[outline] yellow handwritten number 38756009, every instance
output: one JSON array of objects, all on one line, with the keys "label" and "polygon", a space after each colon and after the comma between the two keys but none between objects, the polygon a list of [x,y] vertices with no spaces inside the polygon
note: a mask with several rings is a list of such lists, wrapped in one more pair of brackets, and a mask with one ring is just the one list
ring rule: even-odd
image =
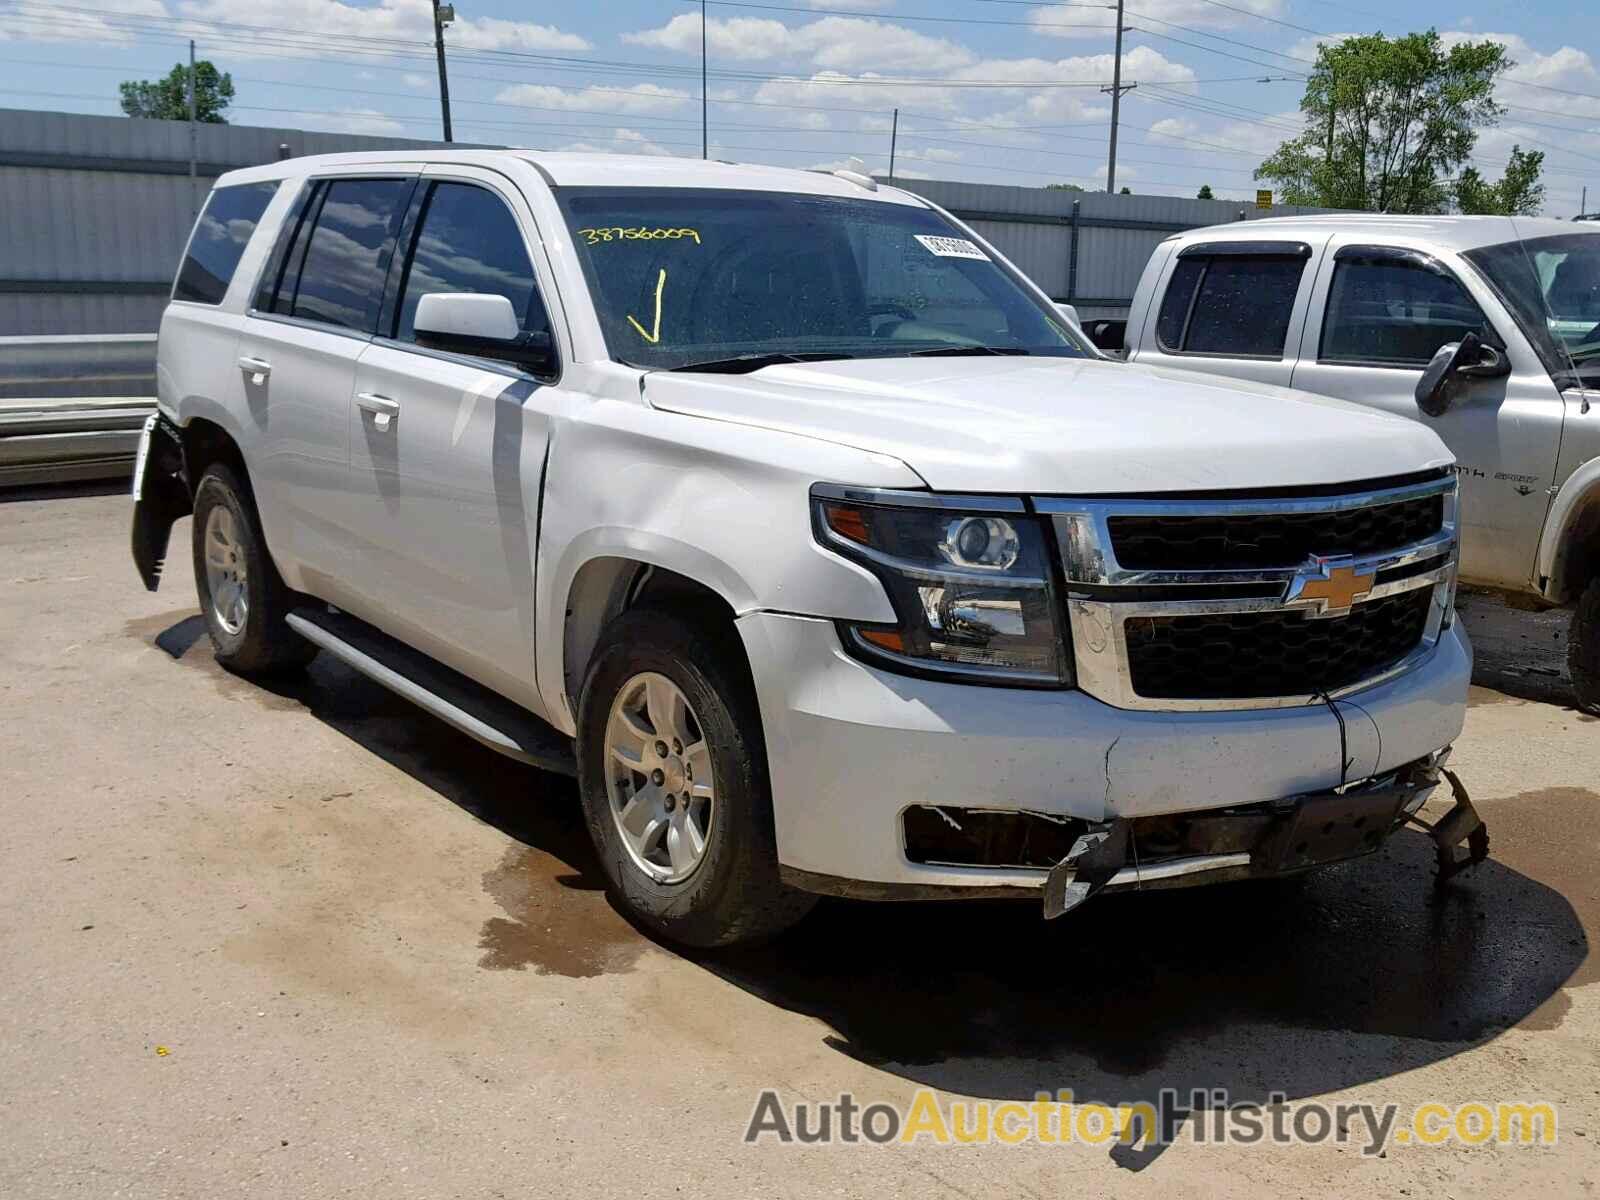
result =
[{"label": "yellow handwritten number 38756009", "polygon": [[648,343],[657,344],[660,338],[662,307],[662,297],[667,275],[666,268],[661,268],[659,274],[654,299],[654,322],[652,330],[647,331],[639,321],[629,313],[625,318]]}]

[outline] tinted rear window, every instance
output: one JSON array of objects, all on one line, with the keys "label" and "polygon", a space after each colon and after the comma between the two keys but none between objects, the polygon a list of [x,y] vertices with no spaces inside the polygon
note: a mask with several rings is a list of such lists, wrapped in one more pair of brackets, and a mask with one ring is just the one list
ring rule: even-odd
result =
[{"label": "tinted rear window", "polygon": [[368,332],[375,330],[396,231],[414,182],[409,179],[337,179],[330,182],[306,250],[291,311],[293,316]]},{"label": "tinted rear window", "polygon": [[217,188],[212,191],[195,227],[173,291],[173,299],[210,304],[221,303],[244,251],[264,211],[278,188],[278,181]]},{"label": "tinted rear window", "polygon": [[1307,260],[1301,256],[1245,255],[1184,258],[1175,269],[1158,318],[1157,334],[1162,347],[1170,352],[1281,359],[1284,351],[1290,317]]}]

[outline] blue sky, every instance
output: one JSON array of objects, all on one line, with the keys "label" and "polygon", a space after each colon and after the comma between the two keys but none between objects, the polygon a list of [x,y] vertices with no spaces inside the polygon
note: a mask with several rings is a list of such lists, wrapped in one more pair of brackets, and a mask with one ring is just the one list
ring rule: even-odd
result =
[{"label": "blue sky", "polygon": [[[1113,12],[1098,0],[1043,4],[1029,0],[753,0],[708,5],[713,156],[802,167],[842,165],[855,155],[876,172],[887,168],[893,109],[900,109],[896,174],[1032,185],[1061,181],[1103,187]],[[1518,65],[1498,90],[1507,117],[1480,139],[1477,156],[1484,173],[1497,178],[1512,144],[1546,150],[1547,213],[1571,216],[1587,183],[1591,210],[1600,208],[1600,73],[1592,9],[1576,0],[1406,5],[1398,22],[1373,0],[1127,0],[1124,79],[1139,84],[1124,103],[1118,181],[1138,192],[1189,196],[1206,183],[1220,196],[1254,196],[1251,171],[1278,142],[1298,132],[1300,81],[1319,40],[1355,32],[1401,33],[1433,26],[1450,36],[1492,37],[1507,44]],[[0,0],[0,106],[114,113],[117,81],[162,73],[186,53],[186,38],[236,79],[235,122],[433,138],[439,132],[428,0]],[[546,1],[462,0],[448,37],[456,140],[697,156],[700,148],[699,5],[668,0]]]}]

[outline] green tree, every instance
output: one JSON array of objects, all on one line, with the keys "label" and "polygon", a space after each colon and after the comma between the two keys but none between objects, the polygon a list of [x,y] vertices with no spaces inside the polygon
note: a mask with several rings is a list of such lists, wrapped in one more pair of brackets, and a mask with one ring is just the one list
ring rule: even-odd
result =
[{"label": "green tree", "polygon": [[[126,116],[151,119],[188,120],[188,65],[179,63],[166,77],[157,80],[125,81],[120,84],[120,105]],[[229,74],[219,72],[211,62],[202,60],[195,65],[196,92],[195,96],[196,120],[209,123],[227,123],[225,113],[234,96],[234,87]]]},{"label": "green tree", "polygon": [[1045,186],[1045,190],[1059,190],[1073,192],[1082,192],[1086,190],[1080,185],[1073,183],[1050,183]]},{"label": "green tree", "polygon": [[1131,189],[1127,186],[1124,186],[1118,190],[1120,195],[1132,195]]},{"label": "green tree", "polygon": [[1544,157],[1543,151],[1523,152],[1520,146],[1514,146],[1504,174],[1498,182],[1492,183],[1485,180],[1474,166],[1463,167],[1455,186],[1455,200],[1457,209],[1463,214],[1515,215],[1535,215],[1542,207],[1545,189],[1539,178]]},{"label": "green tree", "polygon": [[1216,199],[1209,183],[1201,186],[1197,194],[1197,199],[1206,200]]},{"label": "green tree", "polygon": [[1495,80],[1513,64],[1502,45],[1488,41],[1460,43],[1446,50],[1436,30],[1393,38],[1378,34],[1353,37],[1333,45],[1322,44],[1300,106],[1307,126],[1300,136],[1284,143],[1255,171],[1255,178],[1275,181],[1284,203],[1395,213],[1440,212],[1453,198],[1450,179],[1469,158],[1480,129],[1495,125],[1503,111],[1493,98]]}]

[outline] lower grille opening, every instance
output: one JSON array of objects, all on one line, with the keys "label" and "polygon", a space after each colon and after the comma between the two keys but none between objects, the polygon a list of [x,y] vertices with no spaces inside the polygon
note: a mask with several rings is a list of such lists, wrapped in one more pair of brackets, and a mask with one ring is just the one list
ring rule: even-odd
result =
[{"label": "lower grille opening", "polygon": [[1346,617],[1307,619],[1302,612],[1254,612],[1129,619],[1125,625],[1132,689],[1141,697],[1164,699],[1242,699],[1270,696],[1308,695],[1343,688],[1372,677],[1401,661],[1421,643],[1433,598],[1433,587],[1424,587],[1358,605]]},{"label": "lower grille opening", "polygon": [[1022,811],[1002,811],[916,804],[903,813],[904,840],[909,861],[924,865],[1049,868],[1065,858],[1075,841],[1088,827],[1082,821]]}]

